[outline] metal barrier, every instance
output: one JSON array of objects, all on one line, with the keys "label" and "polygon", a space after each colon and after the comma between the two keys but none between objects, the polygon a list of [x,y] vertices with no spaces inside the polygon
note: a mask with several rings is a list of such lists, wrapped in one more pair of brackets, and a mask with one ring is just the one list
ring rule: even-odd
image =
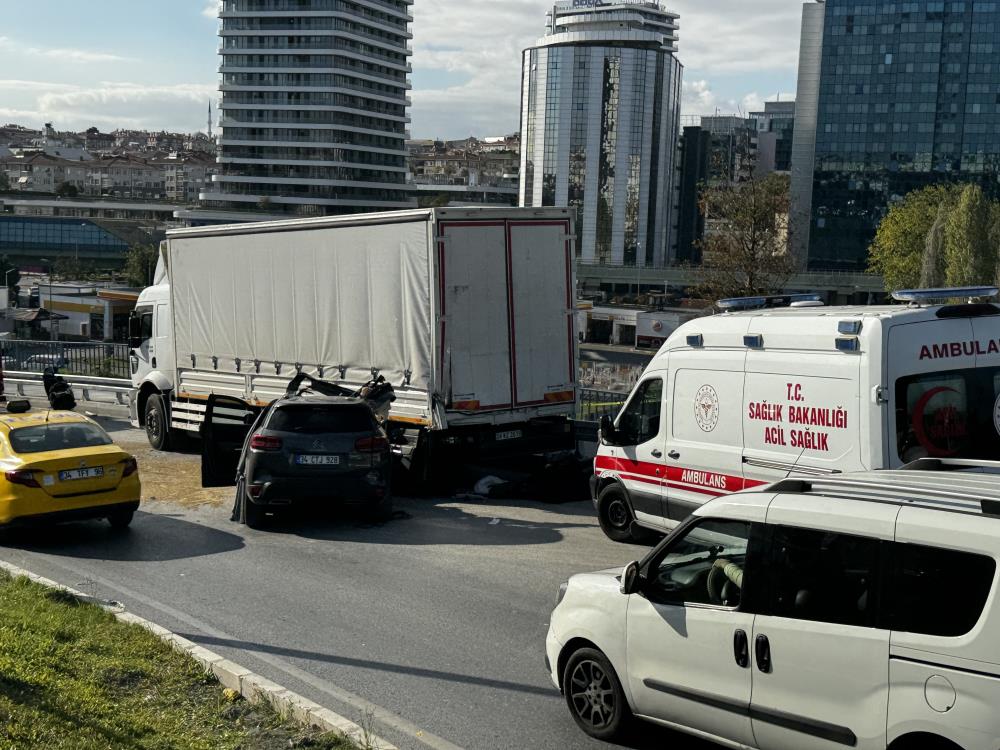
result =
[{"label": "metal barrier", "polygon": [[[106,406],[127,408],[132,387],[131,381],[122,379],[66,375],[62,376],[71,386],[79,403],[102,404]],[[18,397],[25,398],[46,399],[42,377],[39,373],[19,371],[5,371],[3,376],[4,392],[9,401]]]},{"label": "metal barrier", "polygon": [[578,416],[581,421],[598,422],[604,415],[615,417],[627,399],[629,394],[625,392],[585,389],[581,389]]},{"label": "metal barrier", "polygon": [[18,340],[1,340],[0,352],[5,370],[42,373],[46,367],[56,367],[64,374],[110,378],[129,378],[129,345],[109,342],[73,342]]}]

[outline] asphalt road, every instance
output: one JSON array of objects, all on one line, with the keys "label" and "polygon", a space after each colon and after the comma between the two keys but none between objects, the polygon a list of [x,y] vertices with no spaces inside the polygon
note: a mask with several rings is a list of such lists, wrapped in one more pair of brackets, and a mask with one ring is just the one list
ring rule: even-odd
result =
[{"label": "asphalt road", "polygon": [[[609,746],[589,740],[576,728],[560,695],[549,683],[543,664],[545,631],[559,583],[573,573],[622,565],[644,551],[608,542],[597,526],[588,502],[558,505],[525,502],[397,500],[398,519],[374,527],[344,516],[287,522],[261,532],[228,522],[229,508],[210,505],[190,508],[168,498],[146,503],[127,535],[115,535],[104,522],[80,523],[42,530],[0,532],[0,558],[101,598],[112,600],[356,721],[362,717],[366,701],[376,706],[376,731],[401,748],[592,748]],[[661,747],[678,739],[652,726],[634,747]],[[196,471],[197,459],[191,455],[178,463],[178,471]],[[120,432],[115,437],[127,445],[143,438],[140,433]],[[709,747],[683,740],[682,747]]]}]

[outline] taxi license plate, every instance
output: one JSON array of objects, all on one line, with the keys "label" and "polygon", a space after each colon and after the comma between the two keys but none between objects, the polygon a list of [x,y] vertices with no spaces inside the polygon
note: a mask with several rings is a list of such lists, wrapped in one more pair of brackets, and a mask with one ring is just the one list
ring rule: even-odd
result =
[{"label": "taxi license plate", "polygon": [[340,464],[340,456],[336,455],[296,455],[296,462],[298,465],[321,466],[335,466]]},{"label": "taxi license plate", "polygon": [[518,439],[523,436],[523,432],[520,430],[514,430],[510,431],[505,431],[496,433],[496,441],[505,441],[509,440]]},{"label": "taxi license plate", "polygon": [[104,476],[104,467],[95,467],[93,468],[59,471],[59,481],[74,481],[95,478],[99,478]]}]

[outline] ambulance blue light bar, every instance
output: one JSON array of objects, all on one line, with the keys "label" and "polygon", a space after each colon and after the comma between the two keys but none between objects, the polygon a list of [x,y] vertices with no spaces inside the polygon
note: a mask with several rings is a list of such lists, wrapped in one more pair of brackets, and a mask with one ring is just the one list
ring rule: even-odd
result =
[{"label": "ambulance blue light bar", "polygon": [[757,309],[790,307],[795,304],[808,303],[822,303],[822,297],[818,294],[792,294],[788,295],[780,295],[733,298],[719,300],[716,304],[720,310],[728,312]]},{"label": "ambulance blue light bar", "polygon": [[968,287],[940,288],[905,290],[896,291],[892,295],[895,301],[906,302],[913,304],[924,302],[942,301],[959,298],[992,298],[1000,294],[1000,288],[993,286],[984,286],[980,287]]}]

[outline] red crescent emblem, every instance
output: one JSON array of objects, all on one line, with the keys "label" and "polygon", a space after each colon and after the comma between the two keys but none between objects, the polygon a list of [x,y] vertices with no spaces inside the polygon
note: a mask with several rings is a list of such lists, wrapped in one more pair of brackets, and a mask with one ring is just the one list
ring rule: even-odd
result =
[{"label": "red crescent emblem", "polygon": [[935,445],[927,435],[924,426],[924,418],[926,409],[930,401],[936,396],[946,392],[957,393],[955,389],[942,386],[929,390],[919,399],[915,405],[911,421],[916,436],[920,444],[934,457],[948,457],[957,455],[958,451],[945,451]]}]

